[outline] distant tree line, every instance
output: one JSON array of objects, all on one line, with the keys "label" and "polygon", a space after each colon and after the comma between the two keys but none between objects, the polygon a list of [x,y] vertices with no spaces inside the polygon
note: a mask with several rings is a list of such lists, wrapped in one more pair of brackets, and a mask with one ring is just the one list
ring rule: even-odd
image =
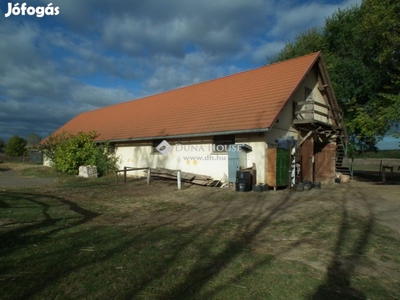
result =
[{"label": "distant tree line", "polygon": [[355,152],[361,153],[367,151],[376,150],[376,144],[389,130],[391,126],[400,120],[400,0],[363,0],[360,6],[354,6],[348,9],[339,10],[325,20],[323,28],[312,28],[301,33],[292,41],[287,43],[283,49],[275,55],[267,58],[269,64],[300,56],[321,50],[329,72],[335,94],[344,113],[346,127]]},{"label": "distant tree line", "polygon": [[27,150],[28,149],[32,149],[39,148],[41,137],[35,133],[31,133],[28,137],[29,138],[25,139],[17,135],[12,136],[5,144],[5,140],[0,139],[0,152],[4,152],[6,155],[11,156],[22,156]]}]

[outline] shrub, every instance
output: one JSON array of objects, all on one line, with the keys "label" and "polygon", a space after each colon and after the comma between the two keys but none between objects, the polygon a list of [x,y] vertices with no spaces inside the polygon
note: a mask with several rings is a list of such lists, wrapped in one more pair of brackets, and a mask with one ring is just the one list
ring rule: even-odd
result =
[{"label": "shrub", "polygon": [[5,143],[3,139],[0,139],[0,153],[2,153],[4,149],[5,145]]},{"label": "shrub", "polygon": [[24,154],[25,149],[27,142],[26,140],[16,135],[14,135],[14,136],[10,138],[6,146],[5,150],[5,154],[9,155],[10,156],[20,156]]},{"label": "shrub", "polygon": [[109,143],[107,142],[100,144],[96,143],[94,139],[98,136],[95,132],[83,133],[85,132],[79,132],[76,136],[65,132],[55,135],[50,135],[43,146],[43,151],[53,162],[52,166],[59,171],[71,174],[78,174],[79,166],[86,165],[96,165],[100,174],[116,169],[117,158],[110,150]]}]

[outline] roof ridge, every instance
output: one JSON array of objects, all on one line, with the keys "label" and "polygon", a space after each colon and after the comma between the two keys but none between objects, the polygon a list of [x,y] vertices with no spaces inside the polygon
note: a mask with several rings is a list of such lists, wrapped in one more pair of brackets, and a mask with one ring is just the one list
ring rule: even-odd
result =
[{"label": "roof ridge", "polygon": [[315,55],[316,56],[320,56],[322,52],[320,49],[319,51],[304,55],[299,56],[285,60],[276,62],[274,63],[269,64],[271,65],[266,65],[269,66],[275,65],[279,64],[289,62],[297,59],[304,58]]}]

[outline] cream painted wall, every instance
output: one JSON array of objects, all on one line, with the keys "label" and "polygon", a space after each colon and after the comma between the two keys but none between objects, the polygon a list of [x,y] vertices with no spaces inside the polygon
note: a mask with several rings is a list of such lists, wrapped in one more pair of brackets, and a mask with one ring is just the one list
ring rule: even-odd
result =
[{"label": "cream painted wall", "polygon": [[[228,154],[218,154],[213,151],[212,138],[198,139],[193,138],[184,140],[167,140],[172,147],[170,152],[166,156],[152,152],[152,145],[149,143],[133,143],[116,145],[116,155],[120,158],[119,163],[120,170],[125,166],[130,167],[149,167],[154,168],[159,167],[182,171],[211,176],[215,180],[226,180],[228,176]],[[252,147],[253,151],[247,154],[247,165],[244,167],[250,167],[255,164],[257,171],[257,182],[264,182],[265,174],[265,149],[264,134],[255,134],[253,135],[236,135],[235,140],[236,144],[240,144],[245,143]],[[132,171],[127,173],[130,176],[145,176],[144,171]]]}]

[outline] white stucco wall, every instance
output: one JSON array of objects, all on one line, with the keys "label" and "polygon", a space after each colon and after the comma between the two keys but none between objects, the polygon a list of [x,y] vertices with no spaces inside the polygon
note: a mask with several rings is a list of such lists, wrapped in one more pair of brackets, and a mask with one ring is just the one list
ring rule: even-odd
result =
[{"label": "white stucco wall", "polygon": [[[219,154],[213,151],[213,140],[211,136],[210,138],[203,138],[179,140],[167,140],[172,147],[170,152],[165,156],[157,152],[153,153],[151,142],[143,143],[116,144],[116,155],[120,158],[119,167],[121,170],[124,166],[131,167],[149,167],[154,168],[159,167],[205,175],[211,176],[215,180],[223,179],[228,177],[228,154]],[[257,181],[264,182],[265,160],[265,144],[263,134],[254,134],[252,135],[236,135],[235,140],[235,144],[247,144],[252,147],[253,151],[247,154],[247,163],[246,167],[256,166],[257,170]],[[131,176],[143,176],[146,174],[142,171],[133,171],[128,173]],[[259,167],[261,172],[258,172]]]}]

